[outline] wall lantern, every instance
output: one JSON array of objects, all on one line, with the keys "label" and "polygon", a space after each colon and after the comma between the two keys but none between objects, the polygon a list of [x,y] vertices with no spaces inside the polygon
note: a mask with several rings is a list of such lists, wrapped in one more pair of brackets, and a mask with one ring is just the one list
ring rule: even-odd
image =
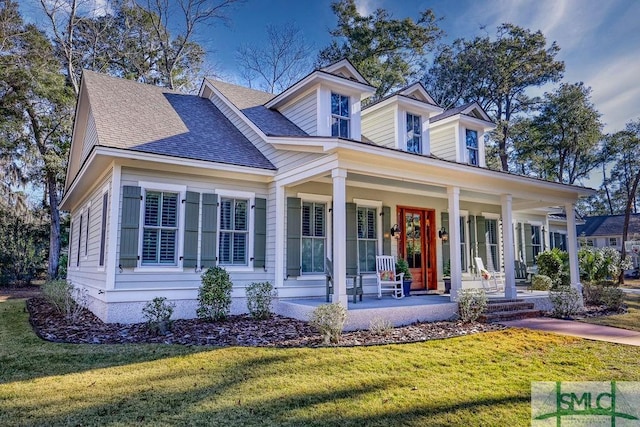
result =
[{"label": "wall lantern", "polygon": [[438,232],[438,235],[440,239],[444,242],[448,241],[448,233],[445,228],[446,227],[442,227]]},{"label": "wall lantern", "polygon": [[390,233],[392,237],[399,238],[401,234],[401,230],[399,228],[398,224],[394,224],[394,226],[390,229]]}]

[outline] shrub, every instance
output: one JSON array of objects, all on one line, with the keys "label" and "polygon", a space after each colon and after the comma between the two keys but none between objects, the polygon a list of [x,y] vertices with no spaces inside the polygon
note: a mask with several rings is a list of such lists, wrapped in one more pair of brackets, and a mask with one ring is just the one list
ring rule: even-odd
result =
[{"label": "shrub", "polygon": [[617,284],[622,272],[631,268],[631,259],[627,256],[623,261],[617,248],[607,247],[596,249],[588,247],[581,247],[578,253],[581,277],[584,280],[592,282],[598,282],[609,279]]},{"label": "shrub", "polygon": [[552,286],[553,282],[551,278],[545,275],[541,274],[533,275],[531,289],[534,290],[545,291],[549,290]]},{"label": "shrub", "polygon": [[318,330],[318,332],[322,335],[324,344],[334,343],[338,343],[347,318],[347,312],[346,308],[339,304],[322,304],[313,310],[309,322],[311,326]]},{"label": "shrub", "polygon": [[201,277],[202,283],[198,293],[198,302],[197,317],[213,321],[222,320],[226,318],[230,312],[232,283],[228,274],[224,268],[220,267],[209,268]]},{"label": "shrub", "polygon": [[247,307],[251,316],[256,319],[266,319],[270,317],[271,313],[271,309],[272,299],[277,296],[277,291],[274,289],[272,284],[268,282],[254,282],[246,288]]},{"label": "shrub", "polygon": [[552,312],[552,316],[560,318],[567,318],[579,312],[580,308],[580,296],[575,288],[562,286],[549,292],[549,298],[553,307]]},{"label": "shrub", "polygon": [[545,251],[538,254],[536,260],[538,268],[538,274],[551,278],[552,282],[552,286],[557,286],[561,283],[559,278],[562,271],[563,265],[562,259],[557,251]]},{"label": "shrub", "polygon": [[55,308],[58,312],[65,316],[65,318],[72,321],[76,321],[82,312],[88,305],[88,293],[86,289],[74,287],[71,283],[64,280],[53,280],[45,282],[42,286],[42,291],[45,297]]},{"label": "shrub", "polygon": [[460,291],[458,299],[458,304],[459,316],[462,322],[469,323],[477,320],[486,307],[488,299],[483,289],[465,289]]},{"label": "shrub", "polygon": [[172,322],[170,318],[175,308],[175,303],[169,302],[168,303],[165,297],[156,297],[151,301],[147,302],[142,310],[143,316],[146,322],[148,328],[151,333],[164,335],[172,329]]},{"label": "shrub", "polygon": [[618,311],[622,309],[624,305],[624,292],[620,288],[616,287],[603,287],[602,290],[601,300],[608,310]]},{"label": "shrub", "polygon": [[602,296],[603,286],[596,284],[588,283],[583,283],[583,289],[582,289],[584,301],[585,305],[598,305],[602,304]]},{"label": "shrub", "polygon": [[393,329],[393,325],[391,321],[387,319],[380,317],[374,317],[370,322],[369,327],[369,331],[374,334],[384,336],[388,335]]}]

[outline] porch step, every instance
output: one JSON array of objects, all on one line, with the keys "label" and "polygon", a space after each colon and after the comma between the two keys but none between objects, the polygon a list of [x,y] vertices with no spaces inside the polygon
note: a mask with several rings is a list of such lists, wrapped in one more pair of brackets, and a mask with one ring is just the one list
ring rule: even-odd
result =
[{"label": "porch step", "polygon": [[507,300],[503,299],[499,300],[489,301],[483,313],[478,320],[487,323],[492,323],[511,320],[517,320],[541,316],[543,312],[534,309],[534,304],[523,300],[513,299]]}]

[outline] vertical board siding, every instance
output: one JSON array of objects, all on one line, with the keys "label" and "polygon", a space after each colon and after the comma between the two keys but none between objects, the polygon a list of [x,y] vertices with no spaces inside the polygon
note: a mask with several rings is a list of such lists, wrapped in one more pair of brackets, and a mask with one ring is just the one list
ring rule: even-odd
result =
[{"label": "vertical board siding", "polygon": [[279,111],[292,122],[308,134],[313,136],[317,136],[317,93],[315,90],[291,105],[286,106]]},{"label": "vertical board siding", "polygon": [[370,113],[363,112],[362,119],[362,135],[378,145],[394,148],[398,147],[398,143],[396,139],[394,122],[395,112],[393,108],[389,107]]},{"label": "vertical board siding", "polygon": [[450,126],[443,129],[431,130],[430,133],[430,137],[431,153],[434,155],[450,161],[457,161],[456,157],[455,136],[455,127]]}]

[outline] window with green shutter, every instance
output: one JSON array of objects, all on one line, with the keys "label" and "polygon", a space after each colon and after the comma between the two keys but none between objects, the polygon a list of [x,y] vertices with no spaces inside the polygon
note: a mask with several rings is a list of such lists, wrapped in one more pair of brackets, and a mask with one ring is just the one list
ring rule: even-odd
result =
[{"label": "window with green shutter", "polygon": [[179,193],[153,191],[145,191],[144,208],[143,236],[142,251],[142,265],[177,265],[178,208]]},{"label": "window with green shutter", "polygon": [[360,273],[376,272],[376,259],[378,242],[377,225],[377,209],[368,207],[358,207],[357,212],[357,228],[358,250],[358,267]]},{"label": "window with green shutter", "polygon": [[248,213],[249,200],[222,197],[220,201],[219,242],[219,263],[222,265],[248,265],[249,211]]},{"label": "window with green shutter", "polygon": [[302,230],[301,247],[301,261],[302,273],[323,273],[325,269],[326,247],[327,229],[326,225],[327,221],[327,207],[326,203],[312,202],[302,202],[301,219]]}]

